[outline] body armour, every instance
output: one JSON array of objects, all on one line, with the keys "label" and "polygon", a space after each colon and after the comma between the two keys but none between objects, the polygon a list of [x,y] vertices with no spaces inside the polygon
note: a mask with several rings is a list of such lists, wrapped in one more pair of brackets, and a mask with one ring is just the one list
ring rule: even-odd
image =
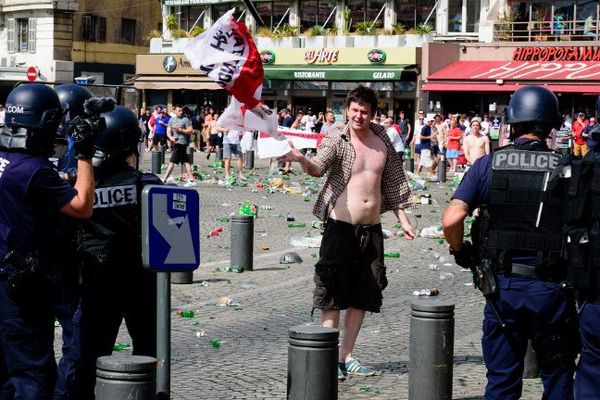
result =
[{"label": "body armour", "polygon": [[79,250],[83,253],[95,257],[100,263],[109,262],[116,257],[123,262],[123,258],[139,259],[141,252],[141,208],[140,203],[143,184],[142,179],[143,174],[132,168],[127,168],[101,180],[96,183],[93,215],[90,220],[83,221],[80,227],[78,236]]},{"label": "body armour", "polygon": [[562,167],[561,174],[567,178],[565,201],[565,216],[566,222],[563,229],[564,246],[568,263],[568,279],[569,285],[579,290],[582,295],[588,293],[597,295],[600,291],[600,160],[597,160],[593,153],[589,152],[583,159],[567,159]]},{"label": "body armour", "polygon": [[564,274],[560,259],[561,249],[562,197],[553,190],[549,190],[549,182],[561,158],[559,154],[549,150],[544,142],[537,140],[511,145],[497,150],[493,155],[490,200],[482,209],[482,213],[480,251],[485,258],[491,259],[497,271],[510,274],[513,262],[526,262],[535,265],[536,271],[540,276],[556,277]]}]

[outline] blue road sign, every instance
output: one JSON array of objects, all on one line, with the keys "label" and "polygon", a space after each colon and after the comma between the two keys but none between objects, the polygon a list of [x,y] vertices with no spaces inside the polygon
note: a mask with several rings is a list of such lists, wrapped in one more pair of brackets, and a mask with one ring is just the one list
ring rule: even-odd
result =
[{"label": "blue road sign", "polygon": [[198,193],[195,189],[160,185],[149,185],[143,188],[142,197],[142,231],[143,263],[146,268],[155,271],[185,271],[197,269],[200,263],[200,202]]}]

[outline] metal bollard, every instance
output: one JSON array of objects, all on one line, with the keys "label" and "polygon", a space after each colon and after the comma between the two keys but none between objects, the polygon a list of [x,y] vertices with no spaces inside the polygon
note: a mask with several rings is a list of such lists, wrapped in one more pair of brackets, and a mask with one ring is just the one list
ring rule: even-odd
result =
[{"label": "metal bollard", "polygon": [[249,170],[255,169],[254,168],[254,151],[250,150],[245,153],[245,168]]},{"label": "metal bollard", "polygon": [[152,156],[151,160],[152,172],[154,174],[161,174],[161,165],[162,167],[161,158],[161,153],[157,151],[152,151]]},{"label": "metal bollard", "polygon": [[193,271],[184,271],[180,272],[172,272],[171,275],[171,283],[178,284],[192,284],[193,282]]},{"label": "metal bollard", "polygon": [[246,215],[236,215],[231,217],[231,227],[230,266],[236,266],[248,271],[253,271],[254,227],[254,217]]},{"label": "metal bollard", "polygon": [[405,160],[405,167],[406,171],[408,171],[414,173],[414,159],[412,158],[410,158]]},{"label": "metal bollard", "polygon": [[165,164],[166,152],[166,145],[164,146],[160,146],[161,160],[161,164]]},{"label": "metal bollard", "polygon": [[222,148],[218,148],[220,149],[216,150],[216,161],[220,161],[223,160],[223,150]]},{"label": "metal bollard", "polygon": [[535,350],[533,349],[531,340],[529,339],[527,349],[524,360],[524,370],[522,375],[523,379],[534,379],[540,377],[540,371]]},{"label": "metal bollard", "polygon": [[438,300],[424,300],[411,304],[409,356],[409,400],[452,400],[454,341],[454,304]]},{"label": "metal bollard", "polygon": [[336,329],[317,326],[299,325],[289,329],[287,396],[287,400],[310,400],[314,399],[327,400],[337,399],[338,391],[337,370],[339,331]]},{"label": "metal bollard", "polygon": [[447,162],[444,156],[442,155],[440,161],[438,165],[438,182],[446,182],[446,170]]},{"label": "metal bollard", "polygon": [[97,370],[97,377],[95,390],[96,400],[151,400],[155,398],[156,386],[156,359],[152,357],[142,356],[135,356],[120,354],[115,355],[99,357],[96,362]]}]

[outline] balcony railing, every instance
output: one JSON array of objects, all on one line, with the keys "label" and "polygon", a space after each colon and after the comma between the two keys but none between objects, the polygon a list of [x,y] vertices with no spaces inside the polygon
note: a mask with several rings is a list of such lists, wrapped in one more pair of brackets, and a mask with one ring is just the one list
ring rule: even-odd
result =
[{"label": "balcony railing", "polygon": [[499,21],[494,23],[494,41],[500,41],[519,42],[524,41],[528,42],[535,41],[594,41],[598,40],[600,33],[599,29],[600,25],[599,20],[588,20],[574,20],[546,21],[512,22]]}]

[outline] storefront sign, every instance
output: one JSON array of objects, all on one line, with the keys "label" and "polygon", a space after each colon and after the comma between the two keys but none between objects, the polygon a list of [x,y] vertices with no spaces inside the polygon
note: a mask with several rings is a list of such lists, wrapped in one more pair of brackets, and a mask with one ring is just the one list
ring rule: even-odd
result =
[{"label": "storefront sign", "polygon": [[330,64],[338,62],[339,50],[327,49],[323,48],[318,50],[305,50],[304,57],[305,61],[309,64]]},{"label": "storefront sign", "polygon": [[385,62],[386,58],[386,52],[380,49],[371,49],[367,54],[367,58],[370,62],[378,64]]},{"label": "storefront sign", "polygon": [[191,67],[190,61],[182,54],[151,54],[147,55],[136,55],[136,74],[141,75],[206,75],[196,70]]},{"label": "storefront sign", "polygon": [[566,47],[560,47],[518,47],[514,49],[512,59],[515,61],[600,61],[600,47],[596,46],[590,46],[580,47],[576,46]]},{"label": "storefront sign", "polygon": [[174,56],[168,56],[164,58],[163,63],[163,68],[164,68],[166,72],[170,73],[174,72],[177,67],[177,61]]},{"label": "storefront sign", "polygon": [[265,50],[265,51],[260,52],[260,57],[263,64],[272,64],[276,61],[276,56],[274,52],[269,50]]},{"label": "storefront sign", "polygon": [[351,66],[337,67],[325,68],[303,69],[300,67],[265,67],[265,79],[296,80],[307,80],[322,81],[326,80],[335,81],[388,81],[399,80],[401,77],[402,67],[385,69],[381,68],[354,68]]},{"label": "storefront sign", "polygon": [[500,61],[458,61],[429,76],[427,81],[442,80],[488,80],[494,82],[500,80],[504,81],[511,80],[543,81],[584,81],[589,80],[596,81],[600,80],[600,62],[537,62],[515,61],[504,62]]}]

